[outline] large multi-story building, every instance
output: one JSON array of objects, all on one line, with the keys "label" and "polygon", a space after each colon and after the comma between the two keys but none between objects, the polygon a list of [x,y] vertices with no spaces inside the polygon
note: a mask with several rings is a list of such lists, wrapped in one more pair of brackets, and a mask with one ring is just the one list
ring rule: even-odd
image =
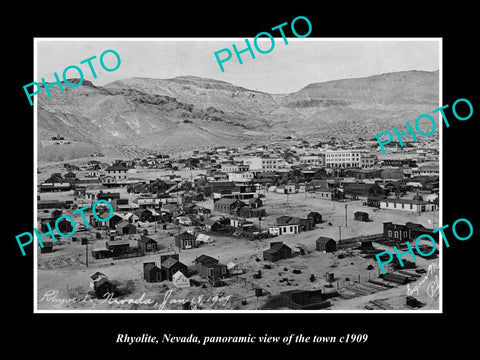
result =
[{"label": "large multi-story building", "polygon": [[229,172],[228,175],[228,180],[234,182],[243,182],[241,183],[247,182],[251,182],[254,176],[252,172],[248,171],[245,171],[241,172]]},{"label": "large multi-story building", "polygon": [[325,165],[332,167],[361,167],[361,151],[357,150],[327,150],[325,153]]},{"label": "large multi-story building", "polygon": [[127,175],[128,170],[129,169],[123,166],[115,164],[105,169],[106,173],[106,176],[102,178],[102,183],[105,184],[111,184],[124,183],[128,182],[129,178],[128,173]]},{"label": "large multi-story building", "polygon": [[222,164],[221,167],[221,171],[225,173],[244,172],[249,170],[249,166],[248,165],[240,164],[234,164],[228,163],[226,164]]},{"label": "large multi-story building", "polygon": [[362,154],[360,158],[361,167],[364,168],[369,168],[374,166],[377,162],[377,156],[373,154]]},{"label": "large multi-story building", "polygon": [[318,155],[303,155],[299,157],[299,163],[305,165],[310,165],[315,166],[324,165],[325,161],[325,156],[324,154],[320,154]]}]

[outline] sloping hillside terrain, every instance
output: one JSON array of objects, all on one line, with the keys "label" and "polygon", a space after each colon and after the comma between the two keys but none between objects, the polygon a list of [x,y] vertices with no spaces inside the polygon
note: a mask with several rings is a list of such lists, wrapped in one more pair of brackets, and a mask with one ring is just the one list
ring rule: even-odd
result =
[{"label": "sloping hillside terrain", "polygon": [[[167,79],[133,78],[113,82],[101,87],[86,81],[76,88],[66,88],[62,94],[57,86],[49,89],[53,96],[49,99],[43,90],[38,96],[38,156],[40,161],[57,161],[83,157],[95,152],[113,156],[134,156],[145,151],[164,151],[198,149],[221,145],[240,146],[250,143],[262,143],[287,136],[295,136],[310,140],[323,140],[334,136],[339,139],[371,138],[378,132],[389,129],[394,125],[404,126],[406,120],[413,121],[420,114],[429,113],[438,106],[438,72],[410,71],[384,74],[364,78],[340,80],[311,84],[292,94],[271,94],[250,90],[221,81],[190,76],[185,76]],[[68,140],[69,144],[44,146],[43,140],[49,140],[58,134]]]}]

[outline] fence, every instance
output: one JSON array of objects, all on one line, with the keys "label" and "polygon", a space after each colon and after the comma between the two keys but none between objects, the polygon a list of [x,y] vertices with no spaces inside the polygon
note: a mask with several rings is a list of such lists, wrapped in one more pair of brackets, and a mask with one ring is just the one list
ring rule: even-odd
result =
[{"label": "fence", "polygon": [[113,256],[113,260],[115,260],[129,258],[144,256],[145,254],[143,251],[139,250],[135,251],[129,252],[128,253],[118,254],[115,256]]},{"label": "fence", "polygon": [[359,243],[367,241],[374,241],[378,240],[383,239],[384,236],[382,232],[378,234],[366,235],[340,240],[337,242],[337,246],[339,246],[339,247],[354,243]]}]

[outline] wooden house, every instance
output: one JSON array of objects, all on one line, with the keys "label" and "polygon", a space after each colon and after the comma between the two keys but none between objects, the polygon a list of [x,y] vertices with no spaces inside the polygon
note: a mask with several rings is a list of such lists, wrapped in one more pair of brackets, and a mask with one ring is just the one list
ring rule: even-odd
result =
[{"label": "wooden house", "polygon": [[175,236],[175,245],[181,249],[188,249],[197,247],[197,243],[195,235],[186,231],[182,233]]},{"label": "wooden house", "polygon": [[209,219],[205,219],[203,222],[203,224],[206,230],[211,231],[220,231],[223,227],[223,225],[217,220]]},{"label": "wooden house", "polygon": [[[111,227],[111,224],[115,224],[115,225],[123,219],[119,216],[114,214],[111,219],[107,219],[110,217],[110,213],[107,211],[108,212],[100,213],[102,214],[97,213],[97,217],[101,219],[102,219],[102,221],[97,219],[92,213],[89,217],[89,224],[96,228],[110,228],[114,229],[116,227]],[[114,220],[113,217],[116,216]],[[110,221],[113,219],[113,221],[113,222]]]},{"label": "wooden house", "polygon": [[43,253],[49,253],[53,252],[53,241],[49,241],[45,240],[41,242],[43,243],[43,247],[40,248],[40,252]]},{"label": "wooden house", "polygon": [[173,257],[170,257],[161,262],[161,268],[163,275],[164,278],[170,281],[172,281],[173,275],[178,272],[179,272],[183,273],[186,277],[188,274],[188,267],[177,259]]},{"label": "wooden house", "polygon": [[316,224],[322,223],[322,215],[320,213],[316,212],[309,212],[311,213],[307,214],[307,218],[312,219],[313,219],[313,223]]},{"label": "wooden house", "polygon": [[316,241],[316,250],[325,253],[331,252],[335,252],[336,250],[336,241],[331,238],[325,237],[319,237]]},{"label": "wooden house", "polygon": [[227,266],[218,262],[220,261],[216,259],[207,255],[202,255],[194,260],[195,269],[201,276],[206,277],[212,280],[215,280],[223,278],[228,277]]},{"label": "wooden house", "polygon": [[214,210],[216,211],[225,213],[230,214],[236,214],[237,209],[247,205],[245,203],[239,200],[235,199],[223,198],[221,198],[214,202]]},{"label": "wooden house", "polygon": [[107,294],[113,294],[115,289],[115,288],[114,284],[107,278],[105,277],[95,282],[94,286],[94,290],[97,298],[101,299],[106,297]]},{"label": "wooden house", "polygon": [[383,222],[383,235],[385,239],[400,242],[413,241],[419,236],[423,234],[427,234],[433,237],[438,242],[438,232],[433,234],[433,229],[425,228],[423,225],[410,222],[408,222],[404,225],[400,224],[394,224],[391,222]]},{"label": "wooden house", "polygon": [[310,218],[306,217],[308,218],[299,218],[299,230],[302,231],[309,231],[313,229],[314,227],[314,219]]},{"label": "wooden house", "polygon": [[152,282],[159,282],[165,280],[162,276],[162,272],[160,268],[156,266],[154,262],[151,262],[143,264],[144,280],[151,283]]},{"label": "wooden house", "polygon": [[172,275],[172,281],[174,286],[178,288],[186,288],[190,287],[190,281],[182,272],[178,271]]},{"label": "wooden house", "polygon": [[356,199],[359,197],[368,197],[373,195],[378,196],[383,194],[383,191],[381,187],[375,184],[353,183],[345,184],[343,188],[345,196],[349,196],[352,198]]},{"label": "wooden house", "polygon": [[136,215],[141,222],[152,221],[152,212],[147,209],[142,208],[138,208],[133,211],[133,214]]},{"label": "wooden house", "polygon": [[320,187],[315,189],[315,197],[329,200],[333,200],[335,196],[335,189],[325,188]]},{"label": "wooden house", "polygon": [[116,224],[116,230],[119,235],[125,235],[136,234],[137,232],[137,227],[130,222],[125,220],[123,220]]},{"label": "wooden house", "polygon": [[157,249],[158,245],[157,241],[149,237],[142,235],[141,235],[140,239],[137,240],[139,249],[140,249],[144,252],[155,252]]},{"label": "wooden house", "polygon": [[259,208],[263,206],[263,202],[260,198],[256,197],[248,200],[248,203],[251,208],[255,209]]},{"label": "wooden house", "polygon": [[384,196],[370,196],[367,198],[366,205],[372,207],[380,208],[380,201],[384,199]]},{"label": "wooden house", "polygon": [[325,308],[331,305],[330,301],[324,299],[324,297],[322,294],[322,290],[304,290],[294,289],[286,291],[280,293],[283,305],[291,309],[299,310],[314,309],[320,309]]},{"label": "wooden house", "polygon": [[286,259],[291,257],[292,255],[292,249],[288,246],[286,245],[282,242],[271,242],[270,244],[270,248],[266,250],[263,251],[263,259],[267,261],[271,261],[273,262],[277,261],[281,259]]},{"label": "wooden house", "polygon": [[107,250],[111,251],[113,256],[115,256],[125,254],[129,252],[130,250],[130,245],[128,240],[111,240],[106,242],[106,246]]}]

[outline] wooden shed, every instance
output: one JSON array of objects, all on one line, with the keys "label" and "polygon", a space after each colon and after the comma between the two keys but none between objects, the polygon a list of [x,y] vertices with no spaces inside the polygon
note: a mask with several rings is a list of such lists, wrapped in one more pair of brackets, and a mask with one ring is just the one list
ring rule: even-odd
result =
[{"label": "wooden shed", "polygon": [[196,236],[186,231],[182,233],[175,236],[175,245],[180,248],[182,249],[186,249],[193,248],[197,247]]},{"label": "wooden shed", "polygon": [[143,235],[137,240],[138,246],[143,252],[154,252],[156,251],[158,246],[157,241],[149,237]]},{"label": "wooden shed", "polygon": [[94,290],[97,298],[102,299],[109,293],[111,294],[114,292],[115,288],[114,284],[107,278],[105,277],[95,282],[94,286]]},{"label": "wooden shed", "polygon": [[269,261],[275,262],[281,259],[286,259],[291,257],[292,255],[292,249],[288,246],[286,245],[282,242],[271,242],[270,244],[270,248],[268,249],[263,251],[263,259]]},{"label": "wooden shed", "polygon": [[321,251],[325,253],[332,252],[336,251],[336,241],[331,238],[325,237],[319,237],[316,241],[316,249],[317,251]]},{"label": "wooden shed", "polygon": [[354,220],[358,221],[362,221],[367,222],[369,221],[369,214],[365,212],[360,211],[356,211],[354,214]]},{"label": "wooden shed", "polygon": [[151,283],[152,282],[159,282],[165,279],[162,276],[162,272],[160,268],[156,266],[154,262],[143,263],[144,280]]},{"label": "wooden shed", "polygon": [[161,262],[161,267],[162,273],[164,278],[170,281],[172,281],[172,279],[173,275],[179,271],[185,275],[186,277],[188,274],[188,267],[177,259],[173,257],[170,257],[165,260]]}]

